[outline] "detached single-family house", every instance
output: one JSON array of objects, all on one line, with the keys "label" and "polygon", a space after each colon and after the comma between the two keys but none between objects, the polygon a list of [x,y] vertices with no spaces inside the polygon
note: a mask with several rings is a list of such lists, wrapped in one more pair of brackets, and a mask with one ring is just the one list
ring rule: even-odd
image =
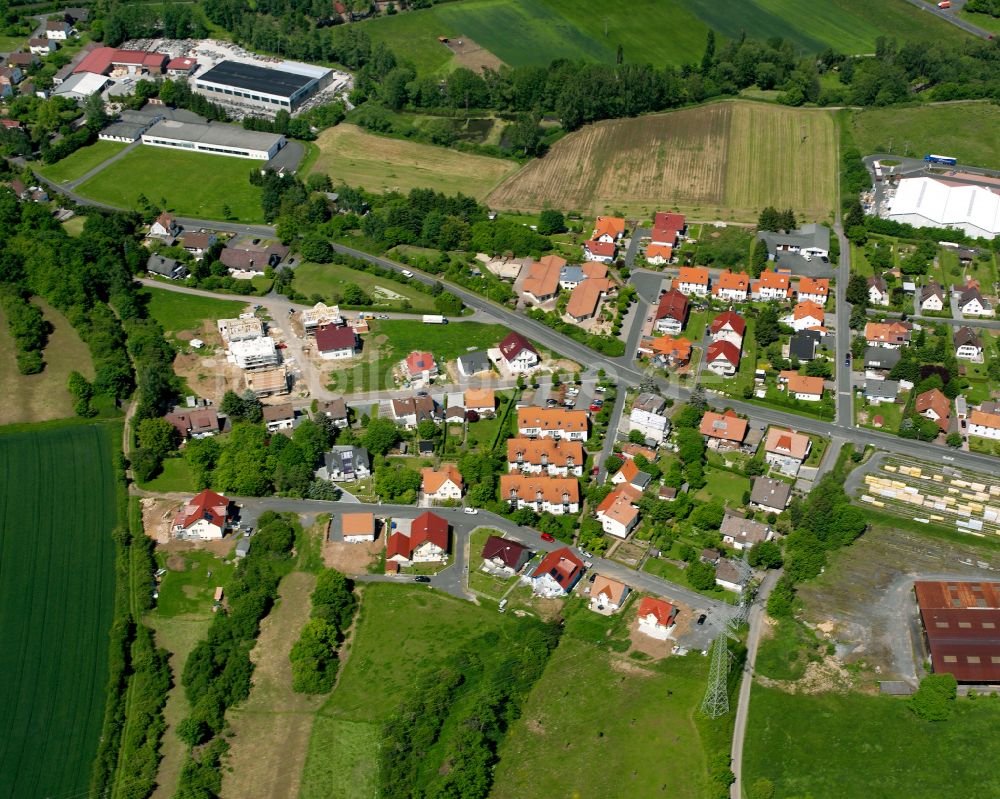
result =
[{"label": "detached single-family house", "polygon": [[528,508],[538,513],[546,512],[558,515],[579,513],[579,483],[576,479],[567,477],[553,477],[535,474],[524,474],[515,472],[501,475],[500,480],[500,498],[502,502],[507,502],[513,510]]},{"label": "detached single-family house", "polygon": [[229,499],[206,488],[196,495],[179,510],[174,519],[173,532],[175,537],[187,539],[208,540],[218,540],[224,536],[229,524]]},{"label": "detached single-family house", "polygon": [[712,294],[715,299],[724,302],[745,302],[749,294],[751,281],[748,272],[734,273],[727,268],[719,274],[712,287]]},{"label": "detached single-family house", "polygon": [[723,543],[727,544],[739,551],[750,548],[758,543],[771,540],[774,534],[770,526],[735,513],[727,512],[720,527]]},{"label": "detached single-family house", "polygon": [[510,332],[499,345],[500,353],[509,371],[514,373],[529,371],[538,365],[541,358],[536,348],[522,334],[515,332]]},{"label": "detached single-family house", "polygon": [[733,561],[726,559],[721,559],[716,566],[716,572],[715,583],[726,590],[737,592],[741,590],[740,568]]},{"label": "detached single-family house", "polygon": [[291,430],[295,425],[296,413],[291,403],[283,403],[276,405],[265,405],[263,408],[263,418],[268,432],[277,432],[287,430]]},{"label": "detached single-family house", "polygon": [[349,417],[348,406],[343,398],[336,398],[332,400],[321,402],[317,409],[317,414],[322,414],[333,421],[334,426],[341,429],[346,428],[349,424]]},{"label": "detached single-family house", "polygon": [[582,561],[574,555],[569,548],[563,547],[547,554],[542,560],[530,578],[533,593],[542,597],[553,598],[565,596],[569,593],[583,575],[584,565]]},{"label": "detached single-family house", "polygon": [[682,292],[675,288],[671,288],[660,296],[654,319],[654,325],[656,330],[661,333],[674,334],[680,333],[686,324],[689,307],[688,299]]},{"label": "detached single-family house", "polygon": [[376,521],[373,513],[344,513],[341,519],[343,539],[345,543],[365,543],[375,541],[376,537]]},{"label": "detached single-family house", "polygon": [[487,353],[480,351],[463,354],[457,358],[457,368],[460,375],[464,377],[469,377],[482,372],[487,372],[491,371],[491,364]]},{"label": "detached single-family house", "polygon": [[829,294],[829,279],[825,278],[815,278],[804,276],[799,278],[799,282],[796,291],[799,302],[810,301],[815,303],[824,308]]},{"label": "detached single-family house", "polygon": [[810,361],[815,359],[817,350],[821,341],[822,335],[818,330],[807,329],[798,332],[790,337],[789,344],[789,358],[805,362]]},{"label": "detached single-family house", "polygon": [[595,241],[614,244],[618,242],[623,238],[625,230],[625,222],[624,218],[604,216],[598,216],[595,223],[595,227],[591,239]]},{"label": "detached single-family house", "polygon": [[177,410],[163,417],[176,428],[182,440],[191,439],[197,439],[214,436],[220,432],[222,428],[219,416],[214,408],[194,408]]},{"label": "detached single-family house", "polygon": [[961,292],[958,301],[959,311],[965,316],[990,317],[994,316],[994,310],[988,300],[983,297],[978,289],[974,287],[970,287]]},{"label": "detached single-family house", "polygon": [[439,501],[460,500],[463,493],[463,478],[456,465],[452,464],[441,464],[439,468],[426,467],[421,470],[422,484],[422,489],[425,499],[432,501]]},{"label": "detached single-family house", "polygon": [[713,342],[728,341],[736,347],[741,349],[746,327],[746,321],[733,311],[725,311],[714,318],[709,325],[710,336]]},{"label": "detached single-family house", "polygon": [[351,481],[365,479],[371,476],[371,461],[367,449],[350,445],[336,445],[323,455],[323,465],[316,471],[316,478],[336,482]]},{"label": "detached single-family house", "polygon": [[620,610],[630,590],[628,586],[620,582],[598,574],[592,583],[589,605],[590,610],[606,615],[612,615]]},{"label": "detached single-family house", "polygon": [[769,477],[760,476],[753,479],[750,501],[751,506],[766,512],[780,513],[785,510],[790,500],[792,488],[788,483]]},{"label": "detached single-family house", "polygon": [[665,368],[678,368],[687,365],[690,361],[693,347],[692,342],[685,337],[677,337],[670,334],[658,337],[648,338],[641,341],[638,348],[639,353],[641,357],[649,357],[657,364]]},{"label": "detached single-family house", "polygon": [[67,40],[74,32],[71,24],[64,19],[58,20],[46,20],[45,33],[47,39],[61,41]]},{"label": "detached single-family house", "polygon": [[488,537],[480,554],[483,559],[482,570],[495,574],[499,573],[509,577],[519,572],[530,559],[531,553],[527,547],[517,541],[493,535]]},{"label": "detached single-family house", "polygon": [[583,441],[588,440],[589,430],[589,421],[587,411],[558,408],[541,408],[534,405],[518,409],[518,432],[520,436],[544,438],[545,437]]},{"label": "detached single-family house", "polygon": [[892,321],[887,323],[867,322],[865,329],[865,336],[869,347],[881,347],[897,349],[909,343],[912,331],[912,324],[905,322]]},{"label": "detached single-family house", "polygon": [[29,39],[29,49],[31,54],[44,56],[56,51],[58,48],[58,42],[54,39],[33,37]]},{"label": "detached single-family house", "polygon": [[629,432],[636,431],[641,432],[644,438],[659,441],[666,439],[670,431],[670,419],[666,412],[666,400],[657,394],[647,393],[641,393],[633,401],[629,416]]},{"label": "detached single-family house", "polygon": [[901,360],[901,351],[897,348],[890,349],[879,346],[870,346],[865,350],[864,365],[866,370],[876,370],[879,372],[889,372]]},{"label": "detached single-family house", "polygon": [[584,243],[583,247],[585,260],[599,263],[609,264],[614,261],[617,251],[616,245],[612,243],[608,243],[594,240],[591,240]]},{"label": "detached single-family house", "polygon": [[606,296],[615,289],[615,284],[605,278],[588,278],[572,290],[565,312],[568,317],[577,323],[593,319]]},{"label": "detached single-family house", "polygon": [[673,258],[674,246],[667,244],[657,244],[651,243],[646,247],[645,254],[645,258],[648,264],[659,265],[669,263]]},{"label": "detached single-family house", "polygon": [[617,485],[627,484],[640,491],[644,490],[651,482],[651,475],[640,470],[633,458],[625,459],[618,471],[612,476],[611,480],[612,484]]},{"label": "detached single-family house", "polygon": [[513,472],[517,471],[530,474],[545,474],[552,477],[582,476],[585,456],[581,442],[546,437],[533,439],[519,437],[507,439],[507,458],[509,471]]},{"label": "detached single-family house", "polygon": [[951,406],[950,401],[939,389],[934,388],[917,395],[915,401],[915,411],[922,416],[936,422],[938,426],[943,432],[947,432],[950,421]]},{"label": "detached single-family house", "polygon": [[406,358],[404,362],[406,371],[408,375],[411,379],[428,379],[439,374],[439,369],[432,353],[424,351],[413,351]]},{"label": "detached single-family house", "polygon": [[483,388],[481,389],[467,389],[464,393],[463,400],[466,411],[474,411],[481,416],[490,416],[494,414],[496,409],[496,402],[494,390],[489,388]]},{"label": "detached single-family house", "polygon": [[644,597],[640,603],[638,611],[638,631],[657,640],[665,640],[669,637],[670,631],[675,625],[678,612],[677,607],[661,599],[652,597]]},{"label": "detached single-family house", "polygon": [[740,417],[731,409],[722,414],[708,411],[703,415],[700,425],[700,433],[706,437],[708,446],[716,448],[733,448],[741,446],[747,434],[748,428],[748,421]]},{"label": "detached single-family house", "polygon": [[829,256],[830,228],[811,222],[791,231],[762,231],[757,234],[757,238],[766,241],[770,258],[778,262],[787,261],[794,264],[798,257],[807,262],[815,258],[826,260]]},{"label": "detached single-family house", "polygon": [[[620,486],[607,495],[597,507],[595,513],[596,518],[600,521],[604,532],[624,540],[638,523],[640,514],[638,509],[633,503],[637,502],[642,492],[631,485],[625,484]],[[633,464],[632,460],[626,463]]]},{"label": "detached single-family house", "polygon": [[956,350],[956,358],[974,361],[975,362],[982,362],[983,358],[983,347],[981,338],[971,327],[963,326],[954,333],[954,343]]},{"label": "detached single-family house", "polygon": [[708,267],[681,267],[677,278],[671,285],[686,296],[708,297],[710,291],[710,279]]},{"label": "detached single-family house", "polygon": [[740,360],[740,348],[727,340],[718,340],[710,343],[706,350],[705,363],[706,367],[716,374],[725,377],[731,377],[737,372]]},{"label": "detached single-family house", "polygon": [[792,370],[780,371],[778,380],[779,384],[784,384],[789,395],[799,400],[817,402],[822,400],[824,382],[823,378],[806,376]]},{"label": "detached single-family house", "polygon": [[[326,324],[317,326],[315,333],[316,351],[323,360],[331,360],[348,359],[354,357],[357,346],[357,336],[354,329],[348,326],[337,326]],[[409,367],[409,358],[407,363]]]},{"label": "detached single-family house", "polygon": [[560,276],[567,263],[565,259],[555,255],[548,255],[532,263],[523,282],[521,291],[527,299],[539,304],[555,299],[559,292],[560,284]]},{"label": "detached single-family house", "polygon": [[214,233],[205,233],[193,231],[191,232],[183,232],[179,238],[181,246],[195,257],[200,259],[216,242],[216,237]]},{"label": "detached single-family house", "polygon": [[765,441],[765,461],[769,464],[776,467],[782,472],[791,476],[797,475],[803,463],[808,456],[811,449],[811,440],[809,436],[786,429],[772,427],[768,431]]},{"label": "detached single-family house", "polygon": [[783,302],[791,299],[792,291],[790,275],[782,272],[770,271],[764,271],[758,280],[753,282],[751,286],[751,295],[754,300],[763,301],[774,301]]},{"label": "detached single-family house", "polygon": [[161,213],[154,222],[150,225],[149,235],[164,238],[174,238],[180,232],[180,228],[170,214],[165,213]]},{"label": "detached single-family house", "polygon": [[420,421],[427,420],[438,422],[442,421],[443,415],[431,396],[417,396],[403,399],[393,399],[390,403],[394,421],[408,429],[414,429]]},{"label": "detached single-family house", "polygon": [[782,320],[798,332],[805,330],[823,330],[825,318],[822,306],[811,300],[805,300],[797,303],[794,307],[791,314]]},{"label": "detached single-family house", "polygon": [[864,385],[864,396],[870,405],[879,405],[885,403],[895,403],[899,394],[900,386],[899,381],[893,380],[882,380],[866,379]]},{"label": "detached single-family house", "polygon": [[969,415],[968,426],[968,435],[996,440],[1000,440],[1000,413],[992,412],[988,412],[982,409],[973,409]]},{"label": "detached single-family house", "polygon": [[947,301],[946,292],[944,288],[938,283],[933,281],[921,288],[919,301],[921,311],[928,312],[938,312],[942,311]]},{"label": "detached single-family house", "polygon": [[397,521],[396,530],[388,535],[386,547],[386,561],[404,565],[423,562],[445,562],[448,556],[449,544],[449,525],[445,519],[430,512],[426,512],[411,521],[408,531]]},{"label": "detached single-family house", "polygon": [[870,305],[886,307],[890,305],[891,297],[886,281],[880,276],[868,277],[868,296]]},{"label": "detached single-family house", "polygon": [[149,273],[173,280],[182,280],[188,278],[189,272],[186,266],[176,259],[168,258],[155,254],[148,256],[146,268]]}]

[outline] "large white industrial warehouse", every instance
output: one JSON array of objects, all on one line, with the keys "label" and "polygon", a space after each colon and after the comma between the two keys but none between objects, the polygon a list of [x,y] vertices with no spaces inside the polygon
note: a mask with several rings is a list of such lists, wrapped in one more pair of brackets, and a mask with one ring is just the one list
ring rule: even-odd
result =
[{"label": "large white industrial warehouse", "polygon": [[913,177],[900,179],[894,196],[888,200],[885,218],[919,227],[950,227],[963,230],[968,236],[992,239],[1000,233],[1000,184],[995,188],[931,177]]},{"label": "large white industrial warehouse", "polygon": [[244,130],[238,126],[221,123],[202,124],[163,119],[141,134],[142,143],[148,145],[184,149],[220,155],[233,156],[261,160],[270,160],[286,143],[284,135]]}]

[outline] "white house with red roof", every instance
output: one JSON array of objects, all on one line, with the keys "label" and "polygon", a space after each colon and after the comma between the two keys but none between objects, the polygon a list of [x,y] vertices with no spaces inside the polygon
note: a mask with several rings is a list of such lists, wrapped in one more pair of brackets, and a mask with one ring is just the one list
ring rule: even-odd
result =
[{"label": "white house with red roof", "polygon": [[447,521],[441,517],[428,511],[415,518],[408,525],[397,520],[396,525],[388,536],[386,544],[386,561],[402,565],[424,562],[447,562],[449,547],[449,526]]},{"label": "white house with red roof", "polygon": [[799,301],[811,301],[825,307],[829,293],[829,279],[825,278],[813,278],[805,276],[799,278],[797,289],[797,296]]},{"label": "white house with red roof", "polygon": [[625,218],[604,216],[598,216],[595,223],[595,227],[591,240],[603,243],[615,244],[621,240],[624,235],[625,229]]},{"label": "white house with red roof", "polygon": [[644,597],[640,603],[638,613],[638,631],[657,640],[666,640],[675,625],[678,612],[678,608],[670,603],[658,598],[650,597]]},{"label": "white house with red roof", "polygon": [[781,320],[798,332],[805,330],[824,330],[825,315],[822,305],[812,300],[800,300],[794,307],[791,313]]},{"label": "white house with red roof", "polygon": [[150,227],[149,235],[166,238],[171,238],[177,235],[180,229],[173,217],[166,213],[161,213]]},{"label": "white house with red roof", "polygon": [[673,287],[668,291],[661,294],[655,315],[654,328],[659,332],[674,335],[681,332],[686,323],[689,309],[689,302],[684,293]]},{"label": "white house with red roof", "polygon": [[196,495],[181,508],[176,515],[173,526],[173,533],[176,538],[202,540],[217,540],[223,538],[228,527],[229,515],[229,499],[206,488]]},{"label": "white house with red roof", "polygon": [[616,244],[597,240],[589,240],[583,245],[584,249],[584,258],[588,261],[595,261],[608,264],[613,262],[616,254]]},{"label": "white house with red roof", "polygon": [[746,328],[746,322],[739,315],[732,311],[725,311],[714,318],[710,324],[710,333],[713,341],[727,341],[738,348],[742,348],[742,342]]},{"label": "white house with red roof", "polygon": [[526,372],[536,367],[540,363],[541,357],[537,350],[528,339],[518,332],[511,332],[500,342],[499,349],[504,363],[510,372]]},{"label": "white house with red roof", "polygon": [[678,276],[672,285],[685,295],[690,296],[707,297],[710,292],[710,277],[709,270],[705,267],[680,267]]},{"label": "white house with red roof", "polygon": [[735,273],[727,269],[720,273],[714,282],[712,289],[713,297],[723,302],[745,302],[749,295],[751,280],[749,274],[745,272]]},{"label": "white house with red roof", "polygon": [[323,324],[316,328],[315,337],[316,349],[321,358],[326,360],[354,358],[357,344],[357,337],[354,329],[346,325],[342,326]]},{"label": "white house with red roof", "polygon": [[[629,484],[624,484],[612,491],[597,507],[595,513],[596,518],[600,521],[604,532],[624,540],[638,523],[640,515],[638,508],[632,503],[638,502],[642,494],[641,490]],[[625,463],[634,465],[633,461],[629,460]]]},{"label": "white house with red roof", "polygon": [[785,301],[791,298],[792,294],[790,275],[786,273],[774,271],[766,271],[761,274],[760,279],[751,283],[751,295],[753,299],[763,301]]},{"label": "white house with red roof", "polygon": [[547,554],[542,560],[529,579],[532,586],[533,593],[539,596],[550,598],[564,597],[569,593],[582,576],[584,571],[584,563],[574,555],[570,549],[563,547]]},{"label": "white house with red roof", "polygon": [[718,340],[710,343],[706,351],[706,358],[705,365],[716,374],[726,377],[733,376],[738,369],[740,360],[740,349],[729,340]]},{"label": "white house with red roof", "polygon": [[407,373],[411,379],[427,379],[437,375],[439,370],[432,353],[424,351],[413,351],[406,358],[404,362]]}]

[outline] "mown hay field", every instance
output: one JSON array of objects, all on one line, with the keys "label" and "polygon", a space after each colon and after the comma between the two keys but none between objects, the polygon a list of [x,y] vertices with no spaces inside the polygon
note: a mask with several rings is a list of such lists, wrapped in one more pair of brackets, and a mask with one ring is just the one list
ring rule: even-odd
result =
[{"label": "mown hay field", "polygon": [[81,797],[86,795],[103,717],[114,584],[112,530],[116,517],[111,446],[117,425],[72,425],[0,435],[0,473],[5,477],[0,492],[0,727],[0,797]]},{"label": "mown hay field", "polygon": [[615,211],[646,218],[660,208],[676,208],[701,219],[755,220],[759,209],[769,204],[794,208],[798,214],[815,219],[831,213],[835,199],[836,140],[833,122],[828,114],[760,104],[720,103],[675,112],[596,123],[571,134],[555,144],[550,152],[501,184],[486,199],[492,207],[509,210],[538,211],[547,205],[588,215]]},{"label": "mown hay field", "polygon": [[316,141],[321,151],[312,171],[328,173],[336,184],[340,182],[378,192],[397,190],[405,193],[416,187],[433,189],[450,194],[461,193],[481,200],[497,183],[518,168],[514,161],[460,152],[456,150],[370,134],[355,125],[342,124],[322,132]]}]

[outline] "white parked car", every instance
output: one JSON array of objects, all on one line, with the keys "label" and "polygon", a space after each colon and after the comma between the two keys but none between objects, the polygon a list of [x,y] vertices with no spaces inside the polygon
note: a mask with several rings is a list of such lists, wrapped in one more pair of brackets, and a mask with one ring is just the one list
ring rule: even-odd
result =
[{"label": "white parked car", "polygon": [[470,507],[465,507],[463,511],[466,514],[471,515],[475,515],[478,513],[478,509]]},{"label": "white parked car", "polygon": [[404,269],[405,270],[401,270],[401,274],[409,278],[413,277],[413,273],[411,271]]}]

